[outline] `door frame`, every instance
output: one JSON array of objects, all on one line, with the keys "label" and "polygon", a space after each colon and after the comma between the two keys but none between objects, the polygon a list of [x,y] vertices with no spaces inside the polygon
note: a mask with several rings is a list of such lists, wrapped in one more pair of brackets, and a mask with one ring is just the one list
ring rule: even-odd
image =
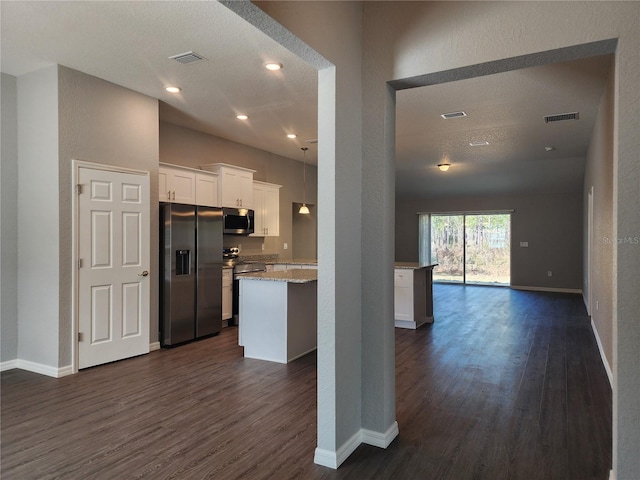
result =
[{"label": "door frame", "polygon": [[78,186],[79,173],[81,168],[119,173],[133,174],[150,177],[150,172],[112,165],[103,164],[81,160],[72,159],[72,180],[71,184],[72,192],[72,200],[71,204],[72,212],[72,253],[71,257],[72,299],[71,344],[72,374],[78,373],[79,369],[78,346],[79,318],[79,284],[78,280],[79,242],[79,206],[77,184]]}]

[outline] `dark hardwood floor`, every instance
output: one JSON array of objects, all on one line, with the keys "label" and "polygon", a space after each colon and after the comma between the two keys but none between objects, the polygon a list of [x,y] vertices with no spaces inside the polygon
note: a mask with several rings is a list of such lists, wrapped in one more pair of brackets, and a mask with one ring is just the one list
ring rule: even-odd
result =
[{"label": "dark hardwood floor", "polygon": [[435,285],[435,323],[414,331],[396,329],[397,418],[401,435],[385,450],[363,445],[336,471],[312,464],[316,440],[316,365],[314,353],[286,366],[244,358],[236,342],[237,328],[227,328],[217,337],[88,370],[58,380],[19,370],[2,372],[1,439],[1,479],[352,479],[475,479],[607,480],[611,462],[611,391],[580,295],[512,291],[508,288]]}]

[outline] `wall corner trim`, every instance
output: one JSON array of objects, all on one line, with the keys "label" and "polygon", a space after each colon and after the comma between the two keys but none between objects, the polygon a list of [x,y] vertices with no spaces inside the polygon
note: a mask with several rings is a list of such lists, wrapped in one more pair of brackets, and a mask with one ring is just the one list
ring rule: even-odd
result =
[{"label": "wall corner trim", "polygon": [[336,469],[353,453],[358,446],[362,443],[382,448],[387,448],[392,441],[399,435],[398,421],[394,421],[387,431],[383,433],[365,429],[361,429],[352,436],[335,451],[316,448],[314,458],[314,463],[323,466]]},{"label": "wall corner trim", "polygon": [[[601,358],[603,364],[608,377],[611,388],[613,389],[613,376],[611,368],[607,359],[605,355],[602,343],[600,338],[595,324],[591,316],[591,326],[598,348]],[[609,478],[614,478],[613,476]],[[613,473],[613,471],[610,472]]]}]

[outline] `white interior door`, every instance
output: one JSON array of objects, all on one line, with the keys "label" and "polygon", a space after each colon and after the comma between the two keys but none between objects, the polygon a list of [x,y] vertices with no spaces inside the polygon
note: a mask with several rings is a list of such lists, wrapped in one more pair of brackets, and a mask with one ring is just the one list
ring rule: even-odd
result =
[{"label": "white interior door", "polygon": [[95,169],[81,166],[78,171],[78,182],[81,186],[78,198],[78,368],[84,368],[138,355],[149,352],[149,303],[150,221],[149,176]]}]

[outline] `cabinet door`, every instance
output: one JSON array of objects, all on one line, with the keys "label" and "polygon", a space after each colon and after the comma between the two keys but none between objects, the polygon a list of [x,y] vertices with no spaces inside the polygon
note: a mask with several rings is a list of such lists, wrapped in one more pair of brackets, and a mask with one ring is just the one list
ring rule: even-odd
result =
[{"label": "cabinet door", "polygon": [[176,170],[172,172],[171,181],[172,201],[179,203],[190,204],[196,204],[195,187],[195,174],[191,172]]},{"label": "cabinet door", "polygon": [[240,207],[250,209],[254,208],[253,197],[254,186],[253,183],[253,174],[249,172],[239,171],[237,175],[237,184],[238,194],[240,201]]},{"label": "cabinet door", "polygon": [[264,214],[264,202],[265,190],[262,185],[253,185],[254,217],[254,233],[250,236],[262,237],[266,236],[266,232]]},{"label": "cabinet door", "polygon": [[158,175],[159,183],[159,202],[170,202],[170,192],[169,179],[170,173],[167,169],[160,167]]},{"label": "cabinet door", "polygon": [[220,193],[221,206],[225,207],[238,208],[240,205],[240,197],[238,194],[238,173],[235,171],[226,169],[221,171],[220,182],[220,188],[219,195]]},{"label": "cabinet door", "polygon": [[218,185],[217,176],[203,173],[196,173],[196,204],[204,206],[216,207],[218,200]]},{"label": "cabinet door", "polygon": [[394,271],[394,308],[395,312],[394,316],[396,320],[402,320],[413,321],[413,288],[412,283],[413,277],[412,272],[408,270],[399,269]]},{"label": "cabinet door", "polygon": [[262,206],[263,214],[263,226],[265,230],[265,236],[279,236],[279,188],[271,187],[266,187],[263,192]]},{"label": "cabinet door", "polygon": [[222,278],[222,320],[229,320],[232,316],[232,298],[233,280],[233,276],[232,269],[223,269]]}]

